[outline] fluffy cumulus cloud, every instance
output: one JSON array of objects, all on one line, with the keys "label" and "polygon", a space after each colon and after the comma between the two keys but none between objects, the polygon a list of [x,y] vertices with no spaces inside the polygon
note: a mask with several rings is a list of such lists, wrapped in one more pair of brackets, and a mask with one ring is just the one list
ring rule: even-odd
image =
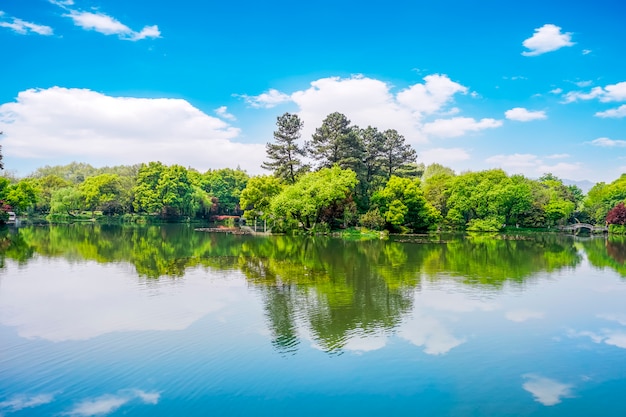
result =
[{"label": "fluffy cumulus cloud", "polygon": [[71,10],[66,16],[73,20],[75,25],[87,30],[92,30],[107,35],[117,35],[120,39],[136,41],[148,38],[159,38],[161,34],[157,25],[146,26],[140,31],[135,31],[130,28],[116,19],[103,13],[96,13]]},{"label": "fluffy cumulus cloud", "polygon": [[544,161],[544,159],[554,160],[564,158],[565,154],[555,155],[550,155],[543,158],[537,155],[531,154],[517,154],[503,154],[495,155],[486,159],[485,162],[494,167],[502,168],[508,172],[513,173],[518,173],[533,177],[537,177],[545,173],[550,172],[559,177],[577,180],[583,180],[588,173],[583,167],[582,164],[577,162],[573,163],[566,162],[550,163]]},{"label": "fluffy cumulus cloud", "polygon": [[593,87],[589,92],[579,91],[575,91],[569,92],[563,96],[565,102],[569,103],[581,100],[588,100],[597,99],[602,102],[615,102],[626,101],[626,81],[621,82],[603,87]]},{"label": "fluffy cumulus cloud", "polygon": [[617,108],[611,109],[604,111],[595,113],[596,118],[597,117],[606,118],[622,118],[626,117],[626,105],[622,105]]},{"label": "fluffy cumulus cloud", "polygon": [[525,108],[520,107],[516,107],[505,112],[505,117],[510,120],[525,122],[529,121],[545,119],[547,118],[545,111],[531,111]]},{"label": "fluffy cumulus cloud", "polygon": [[609,138],[603,137],[594,140],[589,143],[593,145],[601,147],[626,147],[626,141],[624,140],[614,140]]},{"label": "fluffy cumulus cloud", "polygon": [[53,30],[50,26],[36,24],[31,22],[25,21],[21,19],[7,16],[3,11],[0,11],[0,27],[8,28],[16,33],[24,35],[32,33],[47,36],[53,35]]},{"label": "fluffy cumulus cloud", "polygon": [[546,24],[539,28],[535,29],[533,36],[523,41],[523,46],[529,50],[527,51],[523,51],[521,55],[528,56],[535,56],[560,49],[559,48],[573,46],[575,43],[571,41],[571,33],[562,33],[560,27],[553,24]]},{"label": "fluffy cumulus cloud", "polygon": [[0,105],[0,131],[4,131],[3,150],[6,157],[39,160],[39,165],[65,163],[75,160],[98,165],[131,164],[158,160],[167,164],[179,164],[200,169],[233,167],[238,165],[252,173],[257,172],[265,154],[264,146],[260,144],[246,144],[235,142],[240,130],[221,119],[207,115],[184,100],[163,98],[157,99],[113,97],[89,90],[54,87],[42,90],[27,90],[18,94],[17,101]]},{"label": "fluffy cumulus cloud", "polygon": [[[469,117],[448,117],[461,111],[451,105],[458,94],[468,94],[468,88],[441,74],[432,74],[424,77],[423,82],[414,84],[394,93],[392,85],[383,81],[359,75],[346,78],[334,77],[323,78],[311,82],[309,88],[288,94],[274,90],[270,90],[258,96],[241,96],[253,107],[272,107],[285,102],[295,103],[298,107],[298,113],[304,122],[303,137],[308,137],[329,113],[329,108],[344,114],[355,124],[363,127],[371,125],[383,130],[395,129],[412,142],[427,142],[429,136],[438,137],[453,137],[500,126],[502,122],[492,119],[477,120]],[[427,118],[440,117],[429,124]]]},{"label": "fluffy cumulus cloud", "polygon": [[527,374],[522,377],[526,380],[523,384],[523,389],[531,393],[536,401],[546,406],[552,406],[561,402],[563,398],[572,397],[572,384],[567,384],[535,374]]}]

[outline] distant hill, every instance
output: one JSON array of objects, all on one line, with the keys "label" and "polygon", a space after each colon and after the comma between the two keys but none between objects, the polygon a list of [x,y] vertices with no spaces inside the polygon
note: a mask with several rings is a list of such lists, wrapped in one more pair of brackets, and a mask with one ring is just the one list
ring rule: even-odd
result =
[{"label": "distant hill", "polygon": [[575,185],[579,187],[586,195],[590,189],[595,185],[595,183],[587,180],[577,181],[567,179],[563,179],[563,184],[568,185]]}]

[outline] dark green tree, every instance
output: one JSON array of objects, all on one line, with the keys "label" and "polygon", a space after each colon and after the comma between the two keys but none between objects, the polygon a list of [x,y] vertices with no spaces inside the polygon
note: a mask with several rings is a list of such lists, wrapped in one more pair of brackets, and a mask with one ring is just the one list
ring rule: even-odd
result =
[{"label": "dark green tree", "polygon": [[362,164],[363,148],[358,136],[358,128],[350,126],[350,121],[341,113],[336,112],[327,116],[322,123],[312,136],[311,141],[307,143],[307,149],[311,158],[317,161],[318,165],[318,169],[323,168],[329,168],[336,164],[345,169],[349,168],[356,172],[360,172]]},{"label": "dark green tree", "polygon": [[416,162],[417,156],[416,152],[405,140],[404,136],[400,134],[394,129],[389,129],[383,133],[383,141],[381,151],[381,166],[385,174],[387,180],[400,169]]},{"label": "dark green tree", "polygon": [[297,142],[300,137],[303,123],[296,114],[285,113],[281,116],[277,117],[277,125],[278,129],[274,132],[275,143],[267,143],[266,148],[267,156],[270,161],[262,163],[262,168],[273,172],[275,176],[290,184],[295,183],[299,174],[308,168],[300,159],[306,155],[306,149],[298,145]]}]

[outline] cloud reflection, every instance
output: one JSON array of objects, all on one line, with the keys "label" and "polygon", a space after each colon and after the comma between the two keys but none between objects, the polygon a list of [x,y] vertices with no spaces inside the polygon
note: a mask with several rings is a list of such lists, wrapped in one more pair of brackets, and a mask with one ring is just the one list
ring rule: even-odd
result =
[{"label": "cloud reflection", "polygon": [[63,415],[80,417],[103,416],[109,414],[117,410],[123,406],[134,401],[138,401],[145,404],[152,405],[156,405],[160,397],[160,393],[154,392],[147,392],[140,390],[121,391],[114,395],[108,394],[95,398],[82,401]]},{"label": "cloud reflection", "polygon": [[51,403],[54,399],[54,394],[39,394],[31,396],[23,395],[17,395],[5,401],[0,402],[0,411],[5,410],[5,411],[14,412],[29,408],[34,408],[46,404]]},{"label": "cloud reflection", "polygon": [[569,331],[568,336],[572,338],[587,337],[597,344],[601,344],[602,343],[624,349],[626,349],[626,332],[622,330],[608,329],[602,329],[599,333],[588,331]]},{"label": "cloud reflection", "polygon": [[569,384],[565,384],[558,381],[535,374],[527,374],[522,376],[527,381],[522,385],[523,389],[531,393],[536,401],[546,406],[552,406],[561,402],[562,398],[572,397],[571,389],[574,387]]},{"label": "cloud reflection", "polygon": [[256,304],[245,298],[252,297],[246,290],[244,280],[221,280],[218,285],[203,269],[188,270],[184,280],[165,279],[142,282],[121,265],[105,265],[89,263],[68,266],[65,260],[44,260],[32,261],[28,269],[12,271],[3,277],[0,299],[0,324],[15,327],[20,337],[31,339],[39,338],[55,342],[89,339],[113,332],[128,331],[160,331],[183,330],[205,315],[233,308],[243,309]]},{"label": "cloud reflection", "polygon": [[531,319],[541,319],[545,316],[543,312],[522,309],[520,310],[515,310],[507,312],[504,316],[509,320],[515,322],[523,322],[527,321]]},{"label": "cloud reflection", "polygon": [[448,353],[450,350],[464,343],[467,340],[458,338],[451,334],[440,321],[432,317],[421,316],[423,317],[416,317],[402,324],[399,330],[399,336],[409,341],[416,346],[424,348],[424,353],[431,355],[440,355]]}]

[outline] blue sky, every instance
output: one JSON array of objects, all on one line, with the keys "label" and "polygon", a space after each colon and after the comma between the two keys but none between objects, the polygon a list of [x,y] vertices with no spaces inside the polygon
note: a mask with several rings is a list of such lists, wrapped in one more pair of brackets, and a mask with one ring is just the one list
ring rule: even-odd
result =
[{"label": "blue sky", "polygon": [[99,166],[155,161],[204,169],[240,166],[251,174],[265,173],[259,166],[265,155],[265,143],[272,140],[276,117],[288,111],[298,113],[304,121],[303,140],[307,140],[326,115],[338,110],[360,127],[396,128],[417,149],[419,163],[439,162],[458,171],[497,168],[535,178],[548,171],[572,180],[611,181],[626,171],[626,4],[616,1],[414,1],[222,2],[183,0],[177,2],[104,0],[1,0],[0,5],[0,45],[4,54],[0,72],[0,140],[6,169],[22,176],[44,165],[86,162]]}]

